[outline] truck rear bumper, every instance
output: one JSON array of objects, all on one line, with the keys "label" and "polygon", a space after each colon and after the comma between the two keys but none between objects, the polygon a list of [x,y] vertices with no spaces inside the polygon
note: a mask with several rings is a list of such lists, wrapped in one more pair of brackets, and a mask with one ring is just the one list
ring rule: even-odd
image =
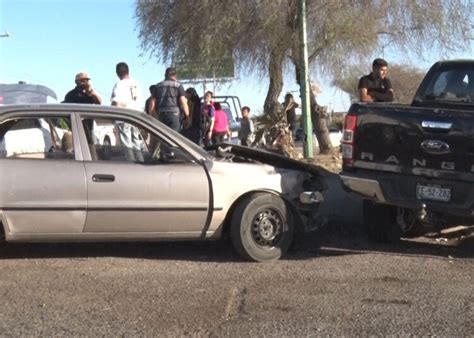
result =
[{"label": "truck rear bumper", "polygon": [[345,189],[359,194],[363,196],[381,203],[385,203],[385,198],[382,192],[379,182],[375,180],[348,176],[340,175],[342,181]]},{"label": "truck rear bumper", "polygon": [[[357,194],[363,198],[372,200],[378,203],[397,206],[410,209],[417,210],[424,209],[438,212],[467,217],[474,217],[474,185],[466,182],[435,179],[429,179],[422,177],[392,173],[387,173],[361,172],[356,174],[342,172],[340,175],[344,189]],[[436,184],[450,187],[452,193],[451,202],[443,202],[428,200],[419,200],[416,196],[416,186],[418,183],[429,184]]]}]

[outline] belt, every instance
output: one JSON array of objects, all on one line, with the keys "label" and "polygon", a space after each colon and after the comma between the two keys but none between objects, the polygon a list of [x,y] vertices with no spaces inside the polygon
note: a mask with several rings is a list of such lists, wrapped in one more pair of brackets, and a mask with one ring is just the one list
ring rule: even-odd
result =
[{"label": "belt", "polygon": [[174,114],[179,114],[179,110],[177,111],[158,111],[158,114],[163,114],[167,113]]}]

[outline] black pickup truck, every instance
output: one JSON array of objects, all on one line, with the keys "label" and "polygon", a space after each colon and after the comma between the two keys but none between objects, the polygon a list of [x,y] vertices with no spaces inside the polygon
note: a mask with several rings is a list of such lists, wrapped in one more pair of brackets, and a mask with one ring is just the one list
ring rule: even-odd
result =
[{"label": "black pickup truck", "polygon": [[457,225],[474,225],[474,60],[439,61],[432,66],[420,85],[411,104],[407,105],[380,103],[354,103],[346,116],[342,142],[343,164],[341,176],[343,187],[364,197],[364,219],[370,237],[379,241],[391,242],[410,235],[426,233]]}]

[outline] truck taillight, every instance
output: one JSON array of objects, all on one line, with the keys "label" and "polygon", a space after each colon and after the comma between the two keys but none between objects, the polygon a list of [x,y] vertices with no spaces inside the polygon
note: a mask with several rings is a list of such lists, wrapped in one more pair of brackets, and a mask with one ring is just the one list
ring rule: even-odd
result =
[{"label": "truck taillight", "polygon": [[354,144],[354,136],[356,128],[357,120],[357,116],[353,115],[347,114],[345,118],[344,125],[342,140],[342,151],[343,165],[353,166]]}]

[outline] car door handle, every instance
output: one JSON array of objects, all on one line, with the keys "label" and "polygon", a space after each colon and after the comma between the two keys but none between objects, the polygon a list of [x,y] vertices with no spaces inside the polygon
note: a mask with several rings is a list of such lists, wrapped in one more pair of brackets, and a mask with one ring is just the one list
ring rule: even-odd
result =
[{"label": "car door handle", "polygon": [[95,182],[113,182],[115,181],[115,177],[114,175],[104,174],[94,174],[92,177],[92,181]]}]

